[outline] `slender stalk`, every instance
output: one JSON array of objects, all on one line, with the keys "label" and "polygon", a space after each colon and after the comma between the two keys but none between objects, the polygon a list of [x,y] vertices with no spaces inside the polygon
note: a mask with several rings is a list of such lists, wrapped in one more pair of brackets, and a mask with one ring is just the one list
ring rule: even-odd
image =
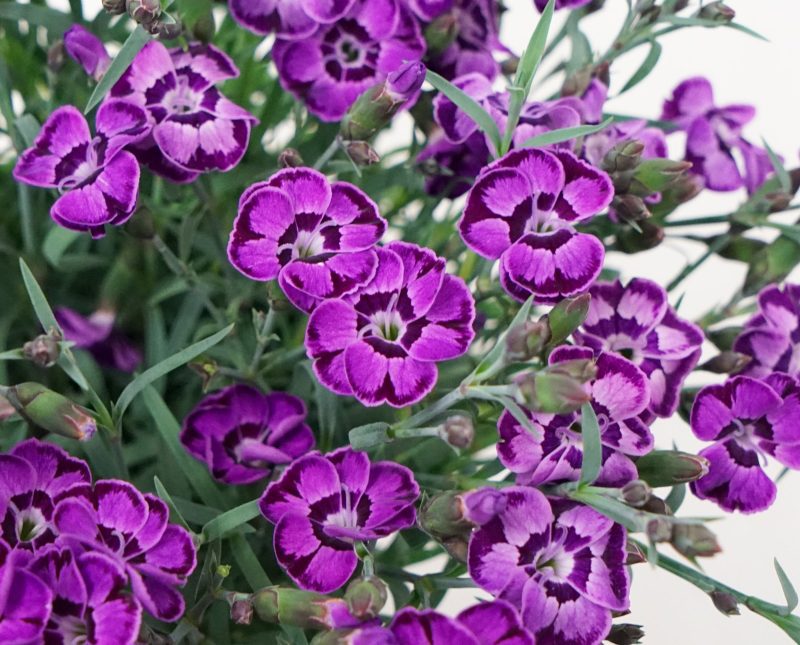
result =
[{"label": "slender stalk", "polygon": [[316,170],[321,170],[333,156],[337,151],[340,145],[340,141],[337,135],[333,140],[328,147],[317,160],[313,167]]},{"label": "slender stalk", "polygon": [[247,373],[253,377],[257,375],[258,367],[265,350],[269,343],[276,317],[276,313],[275,309],[271,307],[265,317],[262,325],[257,334],[257,343],[255,351],[249,367]]},{"label": "slender stalk", "polygon": [[682,282],[698,268],[710,257],[726,245],[730,241],[731,237],[728,233],[719,237],[710,244],[707,250],[702,256],[682,270],[679,274],[667,287],[667,291],[673,291]]}]

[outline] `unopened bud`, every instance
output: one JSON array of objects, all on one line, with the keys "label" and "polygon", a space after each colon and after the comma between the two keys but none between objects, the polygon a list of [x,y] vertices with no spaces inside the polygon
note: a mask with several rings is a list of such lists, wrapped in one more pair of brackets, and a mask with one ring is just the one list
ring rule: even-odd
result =
[{"label": "unopened bud", "polygon": [[556,345],[567,339],[586,319],[591,301],[591,296],[588,292],[574,297],[561,300],[547,315],[547,319],[550,332],[550,337],[549,341],[551,345]]},{"label": "unopened bud", "polygon": [[183,27],[182,23],[172,21],[168,22],[161,19],[162,18],[157,18],[147,25],[143,25],[148,31],[150,33],[164,40],[172,40],[177,38],[183,34]]},{"label": "unopened bud", "polygon": [[739,372],[747,366],[752,361],[752,357],[732,351],[724,351],[699,366],[699,369],[718,374],[735,374]]},{"label": "unopened bud", "polygon": [[468,550],[469,542],[467,537],[458,536],[454,536],[441,540],[441,544],[450,556],[454,559],[465,564],[468,560]]},{"label": "unopened bud", "polygon": [[442,438],[450,445],[456,448],[465,449],[471,445],[475,435],[475,429],[471,418],[464,415],[454,415],[447,418],[442,429]]},{"label": "unopened bud", "polygon": [[434,56],[442,52],[454,42],[458,35],[460,26],[458,17],[455,12],[449,12],[439,16],[430,23],[424,30],[424,36],[427,46],[427,51],[430,56]]},{"label": "unopened bud", "polygon": [[506,76],[513,76],[517,71],[519,64],[520,60],[517,56],[512,56],[502,61],[500,66],[502,74]]},{"label": "unopened bud", "polygon": [[656,543],[669,541],[672,533],[672,523],[665,518],[655,518],[648,521],[646,528],[646,534],[651,541]]},{"label": "unopened bud", "polygon": [[352,615],[361,620],[370,620],[378,616],[388,597],[387,587],[379,578],[372,576],[364,578],[357,578],[350,583],[345,593],[344,598]]},{"label": "unopened bud", "polygon": [[637,167],[633,175],[630,192],[645,197],[653,193],[659,193],[671,186],[692,166],[691,162],[675,161],[668,159],[656,158],[642,161]]},{"label": "unopened bud", "polygon": [[632,565],[647,562],[647,556],[639,546],[635,542],[628,540],[626,544],[626,559],[625,564],[629,566]]},{"label": "unopened bud", "polygon": [[739,615],[738,603],[735,597],[729,593],[721,591],[712,591],[709,595],[715,607],[722,613],[727,616]]},{"label": "unopened bud", "polygon": [[641,506],[641,510],[649,513],[668,516],[672,514],[672,509],[667,504],[665,500],[655,495],[651,495],[651,497]]},{"label": "unopened bud", "polygon": [[645,635],[642,626],[633,624],[620,624],[618,625],[613,625],[605,640],[616,645],[634,645],[641,642]]},{"label": "unopened bud", "polygon": [[688,558],[705,557],[711,557],[722,551],[714,533],[702,525],[696,524],[674,524],[673,529],[671,543],[674,548],[680,553]]},{"label": "unopened bud", "polygon": [[550,326],[545,318],[538,321],[527,321],[510,329],[506,337],[506,359],[510,362],[520,362],[529,360],[541,354],[550,339]]},{"label": "unopened bud", "polygon": [[346,152],[353,162],[359,166],[369,166],[380,162],[380,157],[370,145],[364,141],[352,141],[345,145]]},{"label": "unopened bud", "polygon": [[528,406],[534,411],[558,414],[565,414],[576,411],[585,403],[591,400],[591,396],[583,382],[567,374],[544,371],[524,375],[516,380],[521,394]]},{"label": "unopened bud", "polygon": [[689,6],[691,0],[677,0],[673,6],[673,12],[677,13]]},{"label": "unopened bud", "polygon": [[652,215],[641,197],[630,194],[622,194],[614,197],[611,205],[618,219],[627,222],[639,222],[648,219]]},{"label": "unopened bud", "polygon": [[419,92],[425,80],[426,70],[425,65],[420,62],[409,62],[404,64],[394,72],[388,74],[386,81],[386,90],[396,103],[402,103],[407,101]]},{"label": "unopened bud", "polygon": [[230,619],[236,624],[243,625],[247,625],[251,624],[254,613],[253,603],[248,599],[240,599],[233,602],[230,609]]},{"label": "unopened bud", "polygon": [[126,12],[126,0],[102,0],[102,5],[105,11],[113,15],[118,15]]},{"label": "unopened bud", "polygon": [[722,2],[716,1],[703,6],[697,13],[698,17],[720,23],[728,23],[732,22],[736,15],[734,10]]},{"label": "unopened bud", "polygon": [[51,72],[56,73],[60,71],[65,61],[66,49],[63,40],[57,40],[48,48],[47,55],[47,67]]},{"label": "unopened bud", "polygon": [[160,0],[127,0],[126,9],[129,16],[135,21],[143,25],[147,25],[153,22],[161,13],[161,5]]},{"label": "unopened bud", "polygon": [[708,473],[709,463],[704,457],[684,452],[668,450],[654,450],[637,460],[636,465],[639,477],[654,488],[695,481]]},{"label": "unopened bud", "polygon": [[578,96],[582,95],[589,85],[592,78],[592,70],[589,68],[584,68],[566,77],[562,85],[561,92],[561,96]]},{"label": "unopened bud", "polygon": [[689,202],[702,192],[704,186],[704,182],[701,176],[690,173],[686,173],[678,178],[675,182],[662,192],[662,199],[666,200],[677,205]]},{"label": "unopened bud", "polygon": [[460,535],[471,530],[472,526],[465,516],[465,503],[459,491],[445,491],[430,498],[422,507],[418,516],[420,526],[428,533],[437,538],[445,538]]},{"label": "unopened bud", "polygon": [[8,400],[25,419],[37,426],[54,434],[82,441],[88,441],[93,437],[97,429],[96,422],[86,409],[79,406],[60,394],[51,390],[37,383],[27,382],[15,386],[9,390]]},{"label": "unopened bud", "polygon": [[305,164],[299,152],[293,148],[288,148],[281,152],[278,158],[278,164],[280,168],[295,168],[304,166]]},{"label": "unopened bud", "polygon": [[621,172],[631,171],[637,167],[641,160],[642,154],[645,148],[644,144],[636,140],[628,140],[620,143],[613,147],[605,156],[602,161],[602,169],[610,174]]},{"label": "unopened bud", "polygon": [[212,11],[207,11],[195,21],[190,30],[192,35],[195,39],[205,43],[210,43],[213,39],[216,32],[216,27],[214,17]]},{"label": "unopened bud", "polygon": [[636,508],[642,507],[648,502],[652,494],[652,489],[643,480],[634,480],[624,485],[621,490],[622,497],[626,504]]},{"label": "unopened bud", "polygon": [[48,368],[55,364],[59,357],[61,352],[60,345],[62,338],[60,334],[57,330],[52,330],[47,334],[39,335],[34,339],[23,344],[23,355],[29,360],[41,367]]},{"label": "unopened bud", "polygon": [[252,604],[256,614],[262,621],[287,625],[291,625],[306,629],[334,629],[354,626],[362,622],[351,614],[347,603],[342,598],[332,598],[313,592],[275,586],[262,589],[251,596]]},{"label": "unopened bud", "polygon": [[639,230],[629,227],[618,231],[616,238],[616,248],[625,253],[631,254],[651,249],[660,245],[664,238],[664,231],[662,227],[649,220],[644,220],[636,223]]},{"label": "unopened bud", "polygon": [[736,339],[741,334],[742,330],[740,327],[726,327],[706,332],[708,339],[718,348],[723,351],[730,351]]},{"label": "unopened bud", "polygon": [[792,194],[780,191],[769,193],[764,196],[768,203],[769,212],[772,213],[781,212],[787,209],[790,205],[793,198]]}]

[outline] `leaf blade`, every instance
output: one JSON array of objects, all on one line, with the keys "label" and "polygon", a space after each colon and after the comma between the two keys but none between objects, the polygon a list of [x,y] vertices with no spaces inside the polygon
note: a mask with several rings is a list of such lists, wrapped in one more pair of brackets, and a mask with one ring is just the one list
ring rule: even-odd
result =
[{"label": "leaf blade", "polygon": [[647,55],[641,64],[619,92],[619,94],[623,94],[637,85],[647,77],[659,61],[663,48],[657,40],[652,40],[650,49]]},{"label": "leaf blade", "polygon": [[774,562],[775,570],[781,585],[783,593],[787,603],[787,614],[791,614],[798,605],[798,594],[789,578],[775,557]]},{"label": "leaf blade", "polygon": [[227,534],[244,524],[257,517],[261,514],[257,500],[252,500],[227,511],[219,515],[204,525],[201,532],[205,541],[211,541],[223,538]]},{"label": "leaf blade", "polygon": [[153,37],[139,25],[128,37],[101,80],[95,87],[84,110],[84,114],[91,112],[103,99],[113,86],[122,76],[138,53]]},{"label": "leaf blade", "polygon": [[590,401],[582,404],[581,413],[582,422],[581,427],[583,450],[583,456],[579,484],[584,485],[591,485],[599,475],[602,463],[602,448],[598,421]]},{"label": "leaf blade", "polygon": [[537,135],[526,140],[521,147],[541,147],[596,133],[606,128],[614,122],[614,117],[609,117],[600,124],[592,125],[583,125],[559,129]]}]

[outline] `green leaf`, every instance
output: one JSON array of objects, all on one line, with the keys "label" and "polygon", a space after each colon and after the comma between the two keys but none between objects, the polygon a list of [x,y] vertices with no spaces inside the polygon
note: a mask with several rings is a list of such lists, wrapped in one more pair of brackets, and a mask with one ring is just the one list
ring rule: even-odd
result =
[{"label": "green leaf", "polygon": [[769,42],[767,38],[751,29],[738,23],[732,22],[728,23],[696,17],[686,17],[674,15],[665,15],[659,19],[664,22],[679,26],[701,26],[711,28],[722,27],[726,27],[740,31],[758,39]]},{"label": "green leaf", "polygon": [[41,128],[41,126],[37,119],[31,114],[24,114],[16,120],[14,124],[21,136],[27,148],[30,147],[34,144],[35,139]]},{"label": "green leaf", "polygon": [[663,48],[657,40],[652,40],[650,49],[647,55],[641,65],[626,83],[620,91],[620,94],[624,93],[636,86],[649,75],[659,61]]},{"label": "green leaf", "polygon": [[591,490],[585,490],[578,489],[568,494],[570,498],[590,506],[607,517],[624,526],[632,532],[638,532],[644,530],[646,523],[643,519],[644,514],[605,494],[599,494]]},{"label": "green leaf", "polygon": [[46,234],[42,247],[42,253],[50,265],[57,268],[63,255],[72,243],[82,236],[79,232],[63,228],[60,226],[55,226]]},{"label": "green leaf", "polygon": [[352,429],[349,433],[349,440],[352,447],[357,450],[365,450],[375,446],[380,445],[389,441],[388,429],[390,428],[390,424],[383,422],[377,422],[360,426]]},{"label": "green leaf", "polygon": [[515,86],[523,89],[523,100],[529,95],[531,86],[546,46],[549,29],[552,21],[555,5],[555,0],[549,0],[532,34],[527,46],[520,59],[514,81]]},{"label": "green leaf", "polygon": [[497,152],[500,148],[500,133],[497,125],[493,118],[473,99],[453,84],[431,70],[426,71],[426,80],[448,98],[470,118],[472,119],[481,131],[488,136]]},{"label": "green leaf", "polygon": [[519,404],[512,398],[508,396],[493,393],[479,386],[475,386],[470,388],[467,393],[468,398],[486,400],[498,403],[512,415],[518,423],[535,436],[540,436],[541,432],[534,424]]},{"label": "green leaf", "polygon": [[245,537],[239,534],[234,534],[229,541],[229,546],[242,574],[253,591],[257,591],[271,585],[271,581],[261,565]]},{"label": "green leaf", "polygon": [[151,35],[139,25],[127,39],[91,95],[83,112],[87,114],[99,104],[114,85],[122,76],[138,53],[151,38]]},{"label": "green leaf", "polygon": [[780,185],[783,192],[788,193],[792,193],[791,186],[792,186],[791,179],[782,162],[778,156],[765,140],[761,139],[763,143]]},{"label": "green leaf", "polygon": [[596,133],[604,129],[614,122],[614,117],[609,117],[600,124],[576,126],[554,130],[527,139],[522,145],[524,147],[542,147],[584,136]]},{"label": "green leaf", "polygon": [[533,303],[532,295],[521,307],[505,331],[499,338],[493,348],[485,355],[465,382],[469,383],[474,382],[481,382],[483,374],[491,374],[495,368],[503,359],[506,349],[506,341],[509,331],[522,324],[526,321],[530,313]]},{"label": "green leaf", "polygon": [[0,4],[0,19],[15,21],[24,20],[35,26],[41,26],[59,36],[73,25],[73,21],[70,16],[59,11],[46,7],[30,4],[21,4],[17,2],[5,2]]},{"label": "green leaf", "polygon": [[188,347],[164,360],[140,374],[130,383],[125,387],[115,405],[114,412],[116,423],[119,424],[127,408],[137,395],[153,382],[177,368],[187,363],[220,342],[232,331],[234,324],[232,324],[213,335]]},{"label": "green leaf", "polygon": [[774,566],[782,588],[783,593],[787,603],[786,610],[786,615],[791,614],[798,605],[798,594],[785,572],[779,563],[777,559],[774,559]]},{"label": "green leaf", "polygon": [[191,533],[193,532],[159,478],[155,475],[154,480],[154,486],[157,494],[168,506],[170,510],[172,520],[177,522]]},{"label": "green leaf", "polygon": [[595,481],[600,471],[602,459],[602,447],[600,439],[600,430],[596,415],[590,401],[582,405],[581,411],[582,419],[581,430],[582,434],[583,454],[580,478],[580,485],[590,485]]},{"label": "green leaf", "polygon": [[668,495],[664,500],[674,514],[678,511],[684,500],[686,495],[686,484],[675,484]]},{"label": "green leaf", "polygon": [[260,515],[258,500],[252,500],[248,502],[223,513],[206,524],[202,529],[202,535],[205,542],[208,542],[225,537],[227,534]]}]

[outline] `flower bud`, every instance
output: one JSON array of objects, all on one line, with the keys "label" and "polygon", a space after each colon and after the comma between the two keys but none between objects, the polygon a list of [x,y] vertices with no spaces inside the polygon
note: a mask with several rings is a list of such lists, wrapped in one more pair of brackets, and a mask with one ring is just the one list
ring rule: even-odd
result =
[{"label": "flower bud", "polygon": [[254,612],[253,603],[248,599],[235,600],[231,605],[230,614],[231,621],[240,625],[247,625],[251,624]]},{"label": "flower bud", "polygon": [[423,530],[437,538],[444,538],[460,535],[471,530],[472,526],[465,516],[465,503],[459,491],[445,491],[430,498],[422,507],[418,516],[419,523]]},{"label": "flower bud", "polygon": [[667,516],[672,515],[672,509],[667,505],[665,500],[655,495],[651,495],[651,497],[641,506],[641,510],[658,515],[665,515]]},{"label": "flower bud", "polygon": [[513,76],[517,71],[519,65],[520,59],[516,56],[511,56],[503,60],[500,65],[502,74],[506,76]]},{"label": "flower bud", "polygon": [[605,156],[602,161],[601,168],[610,174],[634,170],[639,164],[645,148],[644,144],[636,140],[628,140],[620,143],[613,147]]},{"label": "flower bud", "polygon": [[706,459],[698,455],[672,450],[655,450],[637,460],[636,465],[639,477],[653,487],[669,486],[694,481],[707,474],[709,465]]},{"label": "flower bud", "polygon": [[648,502],[652,494],[652,489],[643,480],[634,480],[624,485],[621,490],[622,497],[626,504],[636,508],[642,507]]},{"label": "flower bud", "polygon": [[584,382],[566,374],[544,370],[540,372],[525,375],[517,381],[520,392],[528,406],[534,411],[564,414],[578,410],[584,403],[591,400],[591,396],[584,384]]},{"label": "flower bud", "polygon": [[629,227],[618,231],[616,238],[616,245],[617,249],[625,253],[631,254],[651,249],[661,244],[664,238],[664,231],[662,227],[648,220],[644,220],[637,222],[639,230]]},{"label": "flower bud", "polygon": [[689,162],[681,161],[674,161],[669,159],[655,158],[642,161],[637,167],[633,175],[630,192],[645,197],[653,193],[661,192],[673,184],[693,165]]},{"label": "flower bud", "polygon": [[709,20],[720,23],[731,23],[735,17],[735,11],[722,2],[717,1],[705,5],[698,11],[697,16],[703,19]]},{"label": "flower bud", "polygon": [[471,445],[475,435],[475,429],[471,418],[464,415],[454,415],[447,418],[442,428],[442,438],[450,445],[456,448],[465,449]]},{"label": "flower bud", "polygon": [[794,194],[780,191],[767,193],[764,197],[768,204],[769,212],[773,213],[785,211],[790,205]]},{"label": "flower bud", "polygon": [[102,5],[105,11],[113,15],[118,15],[126,12],[126,0],[102,0]]},{"label": "flower bud", "polygon": [[454,559],[465,564],[468,560],[468,550],[469,542],[468,537],[454,536],[441,540],[441,544],[450,556]]},{"label": "flower bud", "polygon": [[404,64],[394,72],[388,74],[386,81],[386,92],[398,103],[407,101],[413,97],[421,88],[425,80],[426,70],[425,65],[420,62],[409,62]]},{"label": "flower bud", "polygon": [[353,162],[359,166],[369,166],[379,162],[380,158],[373,148],[369,144],[364,141],[351,141],[345,145],[346,152]]},{"label": "flower bud", "polygon": [[377,617],[388,599],[387,587],[379,578],[372,576],[364,578],[357,578],[350,583],[345,592],[344,597],[350,612],[353,616],[361,620],[369,620]]},{"label": "flower bud", "polygon": [[619,645],[634,645],[641,642],[644,637],[645,633],[641,625],[629,624],[613,625],[608,635],[606,636],[605,641]]},{"label": "flower bud", "polygon": [[145,25],[152,23],[161,13],[161,5],[160,0],[127,0],[126,5],[126,9],[129,16],[138,23]]},{"label": "flower bud", "polygon": [[626,559],[625,564],[629,566],[632,565],[647,562],[647,556],[635,542],[628,540],[626,543]]},{"label": "flower bud", "polygon": [[177,38],[183,34],[183,25],[179,22],[167,22],[160,18],[158,18],[149,23],[143,25],[151,34],[165,40],[172,40]]},{"label": "flower bud", "polygon": [[561,300],[547,315],[550,334],[550,345],[556,345],[567,339],[586,319],[591,301],[591,296],[588,292],[574,297]]},{"label": "flower bud", "polygon": [[622,194],[614,197],[611,206],[619,219],[626,222],[639,222],[650,218],[651,214],[649,210],[641,197],[630,194]]},{"label": "flower bud", "polygon": [[48,368],[55,364],[59,357],[61,352],[60,343],[62,339],[61,335],[57,330],[53,329],[47,334],[40,335],[23,345],[23,354],[25,358],[31,361],[40,367]]},{"label": "flower bud", "polygon": [[550,340],[550,326],[547,320],[544,318],[538,321],[527,321],[510,329],[506,337],[506,361],[511,362],[517,362],[526,361],[540,355]]},{"label": "flower bud", "polygon": [[669,541],[672,533],[672,523],[665,518],[655,518],[648,521],[646,527],[646,534],[651,541],[656,543]]},{"label": "flower bud", "polygon": [[281,152],[278,158],[278,164],[280,168],[295,168],[304,166],[305,164],[299,152],[293,148],[287,148]]},{"label": "flower bud", "polygon": [[681,11],[686,8],[690,4],[690,0],[678,0],[674,4],[673,9],[673,13],[677,13]]},{"label": "flower bud", "polygon": [[694,524],[675,524],[673,527],[671,543],[674,548],[680,553],[688,558],[705,557],[711,557],[722,551],[714,533],[702,525]]},{"label": "flower bud", "polygon": [[426,42],[428,55],[433,56],[441,53],[454,42],[458,35],[460,27],[458,16],[453,12],[448,12],[439,16],[430,23],[424,30],[424,37]]},{"label": "flower bud", "polygon": [[709,595],[715,607],[726,616],[739,615],[738,603],[734,596],[729,593],[721,591],[712,591]]},{"label": "flower bud", "polygon": [[313,592],[275,586],[262,589],[251,596],[251,602],[258,617],[266,622],[297,626],[303,629],[334,629],[353,626],[362,622],[351,614],[347,603],[342,599],[329,597]]},{"label": "flower bud", "polygon": [[213,13],[211,11],[207,11],[197,18],[190,28],[191,34],[195,39],[204,43],[210,43],[213,39],[216,32],[216,26]]},{"label": "flower bud", "polygon": [[75,404],[65,397],[37,383],[27,382],[12,387],[9,391],[8,397],[9,401],[26,420],[39,427],[54,434],[82,441],[88,441],[93,437],[97,429],[95,420],[86,409]]},{"label": "flower bud", "polygon": [[752,357],[732,351],[724,351],[699,366],[699,369],[718,374],[735,374],[739,372],[751,362]]},{"label": "flower bud", "polygon": [[50,71],[54,73],[58,73],[64,65],[66,50],[63,40],[57,40],[47,49],[47,66]]}]

